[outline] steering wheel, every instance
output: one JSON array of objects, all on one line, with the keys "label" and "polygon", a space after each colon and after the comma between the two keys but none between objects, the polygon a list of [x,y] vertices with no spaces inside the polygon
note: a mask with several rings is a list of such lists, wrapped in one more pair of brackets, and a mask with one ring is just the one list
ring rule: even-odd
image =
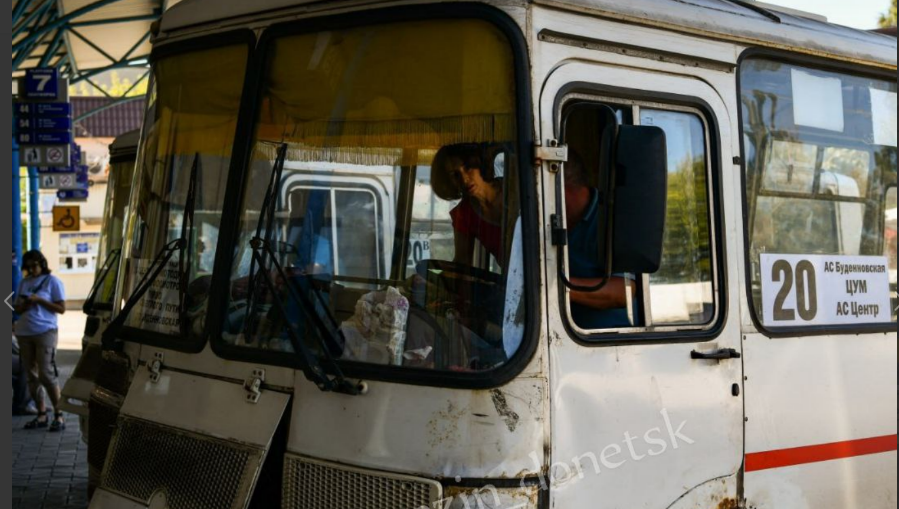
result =
[{"label": "steering wheel", "polygon": [[503,284],[503,276],[485,269],[478,268],[465,264],[441,260],[423,260],[416,265],[416,273],[427,281],[427,273],[432,270],[437,270],[441,271],[441,277],[446,279],[448,274],[453,274],[463,276],[477,282],[484,282],[496,284]]}]

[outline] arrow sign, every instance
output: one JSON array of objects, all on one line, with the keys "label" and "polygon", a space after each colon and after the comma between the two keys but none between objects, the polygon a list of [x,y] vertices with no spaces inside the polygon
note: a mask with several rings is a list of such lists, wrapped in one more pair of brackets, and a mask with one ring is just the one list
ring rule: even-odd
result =
[{"label": "arrow sign", "polygon": [[10,302],[10,301],[13,297],[15,294],[15,292],[12,292],[4,301],[4,303],[8,306],[11,311],[15,311],[14,307],[13,306]]}]

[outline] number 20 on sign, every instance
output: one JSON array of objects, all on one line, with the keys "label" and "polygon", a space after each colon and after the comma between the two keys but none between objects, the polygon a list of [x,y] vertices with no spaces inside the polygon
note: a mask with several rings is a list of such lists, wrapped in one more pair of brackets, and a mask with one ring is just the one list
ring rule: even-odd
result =
[{"label": "number 20 on sign", "polygon": [[811,255],[787,255],[763,254],[761,258],[763,314],[764,323],[769,326],[782,327],[889,323],[891,319],[891,299],[888,260],[884,257]]}]

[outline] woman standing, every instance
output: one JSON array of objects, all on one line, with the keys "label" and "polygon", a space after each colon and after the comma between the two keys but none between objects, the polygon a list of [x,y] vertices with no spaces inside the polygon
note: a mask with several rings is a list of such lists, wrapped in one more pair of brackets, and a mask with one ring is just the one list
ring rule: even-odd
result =
[{"label": "woman standing", "polygon": [[[20,343],[21,359],[28,378],[29,391],[38,408],[38,417],[24,425],[26,429],[45,428],[49,426],[49,431],[60,431],[66,427],[63,414],[59,407],[61,396],[55,359],[58,337],[58,323],[57,316],[65,313],[65,298],[64,287],[60,280],[51,274],[46,259],[42,253],[32,250],[23,255],[23,266],[25,276],[20,285],[16,302],[15,311],[20,317],[16,324],[16,334]],[[50,421],[41,387],[47,392],[54,409],[54,419]]]}]

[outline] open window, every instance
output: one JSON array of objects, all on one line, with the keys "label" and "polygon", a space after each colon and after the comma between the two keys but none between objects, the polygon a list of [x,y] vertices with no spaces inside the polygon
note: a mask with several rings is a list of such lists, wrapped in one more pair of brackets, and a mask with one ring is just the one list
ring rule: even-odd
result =
[{"label": "open window", "polygon": [[[563,111],[564,141],[569,148],[569,160],[563,171],[565,183],[562,194],[567,220],[567,275],[574,283],[589,284],[602,277],[602,266],[594,255],[607,249],[592,231],[604,228],[602,214],[609,212],[603,205],[612,195],[603,186],[606,172],[615,171],[603,163],[608,156],[603,152],[613,149],[608,140],[609,130],[621,126],[652,126],[663,131],[667,158],[667,199],[658,201],[663,205],[664,223],[661,260],[657,271],[650,273],[616,273],[604,288],[595,293],[573,290],[565,292],[569,323],[583,337],[602,337],[603,333],[662,332],[677,330],[706,330],[714,326],[719,312],[716,249],[712,232],[714,203],[711,188],[708,125],[700,111],[663,105],[598,99],[593,97],[571,97]],[[616,243],[627,242],[630,234],[619,232],[609,241]]]}]

